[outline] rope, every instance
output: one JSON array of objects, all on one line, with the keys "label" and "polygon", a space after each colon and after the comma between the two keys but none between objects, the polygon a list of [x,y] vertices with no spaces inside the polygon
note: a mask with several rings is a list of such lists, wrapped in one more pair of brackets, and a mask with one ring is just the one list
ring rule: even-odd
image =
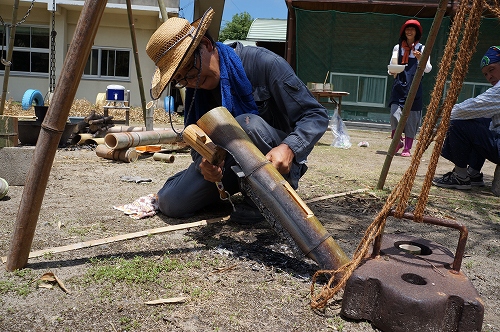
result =
[{"label": "rope", "polygon": [[500,4],[498,0],[490,0],[491,3],[492,1],[492,5],[485,3],[485,8],[487,9],[495,15],[500,19]]},{"label": "rope", "polygon": [[[443,54],[435,84],[424,122],[421,129],[415,151],[412,157],[410,166],[394,189],[389,195],[384,206],[368,227],[362,239],[358,245],[351,261],[336,270],[319,270],[313,275],[311,289],[311,308],[318,309],[325,307],[332,298],[343,288],[353,272],[367,255],[373,240],[378,236],[382,234],[389,214],[392,208],[396,204],[394,216],[400,219],[408,205],[408,202],[419,165],[423,154],[434,139],[435,144],[428,169],[414,213],[416,222],[421,222],[431,184],[449,124],[451,110],[457,99],[471,58],[475,50],[484,0],[469,0],[460,2],[450,30],[449,37]],[[454,68],[451,78],[451,84],[441,109],[438,107],[441,102],[446,80],[454,63]],[[315,283],[320,276],[329,276],[329,280],[316,295],[315,291]],[[437,126],[437,131],[434,138],[434,130]],[[462,36],[460,44],[458,39]],[[459,48],[457,54],[457,44]]]}]

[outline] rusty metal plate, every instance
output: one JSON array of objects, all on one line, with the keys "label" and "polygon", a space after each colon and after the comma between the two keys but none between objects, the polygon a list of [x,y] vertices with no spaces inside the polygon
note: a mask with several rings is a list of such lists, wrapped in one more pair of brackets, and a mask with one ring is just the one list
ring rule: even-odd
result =
[{"label": "rusty metal plate", "polygon": [[450,266],[454,258],[452,252],[438,244],[424,239],[403,235],[384,234],[379,257],[367,260],[355,270],[346,285],[343,297],[341,315],[351,319],[370,321],[374,326],[386,332],[397,331],[419,332],[432,331],[481,331],[484,313],[484,305],[478,293],[464,274],[452,271]]}]

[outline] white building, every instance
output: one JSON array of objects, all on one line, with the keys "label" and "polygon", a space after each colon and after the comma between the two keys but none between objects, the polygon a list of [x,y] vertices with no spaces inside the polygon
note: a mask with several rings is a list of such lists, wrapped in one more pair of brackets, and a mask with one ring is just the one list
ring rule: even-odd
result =
[{"label": "white building", "polygon": [[[46,96],[56,85],[70,44],[85,1],[55,0],[20,0],[17,16],[17,22],[22,22],[15,27],[15,39],[6,100],[21,101],[24,93],[29,89],[36,89]],[[101,20],[84,73],[80,80],[75,99],[86,99],[94,103],[98,93],[105,93],[107,85],[121,85],[131,91],[131,106],[141,106],[139,87],[126,4],[126,0],[109,0]],[[163,21],[162,20],[157,0],[131,0],[135,34],[146,101],[151,100],[149,94],[151,78],[155,68],[154,64],[145,52],[146,45],[150,37]],[[0,35],[1,41],[0,50],[2,61],[6,58],[12,19],[13,6],[14,0],[0,0]],[[179,8],[179,0],[163,0],[169,17],[178,16]],[[0,63],[0,84],[4,84],[5,63]],[[51,41],[53,27],[56,33],[54,45]]]}]

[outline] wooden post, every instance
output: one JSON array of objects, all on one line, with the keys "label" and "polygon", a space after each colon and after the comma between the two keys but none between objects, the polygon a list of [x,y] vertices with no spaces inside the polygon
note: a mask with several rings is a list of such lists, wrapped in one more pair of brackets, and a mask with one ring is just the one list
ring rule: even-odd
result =
[{"label": "wooden post", "polygon": [[[17,19],[17,14],[19,6],[19,0],[15,0],[14,3],[11,24],[10,35],[8,43],[9,47],[7,51],[7,56],[6,60],[9,64],[12,59],[14,44],[16,27]],[[10,64],[5,66],[4,73],[4,79],[1,99],[0,100],[0,115],[3,115],[3,113],[7,96],[8,84],[10,73]],[[0,57],[4,55],[2,54]]]},{"label": "wooden post", "polygon": [[403,109],[401,118],[396,129],[387,154],[378,182],[376,189],[381,190],[384,186],[386,178],[400,138],[402,134],[411,110],[412,105],[422,78],[427,61],[432,50],[444,16],[448,2],[447,0],[441,0],[427,39],[426,44],[411,86]]},{"label": "wooden post", "polygon": [[[134,20],[133,18],[131,6],[131,0],[126,0],[128,17],[130,30],[132,43],[133,47],[137,78],[138,80],[140,96],[141,100],[141,104],[143,111],[143,116],[146,126],[146,104],[144,91],[144,87],[142,78],[142,74],[140,66],[140,61],[139,57],[137,44],[136,40]],[[128,118],[126,123],[129,124]],[[152,124],[150,129],[152,131]],[[128,105],[129,107],[132,105]],[[127,114],[128,116],[128,111]]]},{"label": "wooden post", "polygon": [[65,59],[61,74],[46,116],[42,125],[21,200],[7,260],[6,269],[11,272],[26,266],[48,180],[60,138],[64,130],[69,113],[72,104],[91,49],[102,15],[108,1],[96,0],[86,0],[76,27],[74,36]]}]

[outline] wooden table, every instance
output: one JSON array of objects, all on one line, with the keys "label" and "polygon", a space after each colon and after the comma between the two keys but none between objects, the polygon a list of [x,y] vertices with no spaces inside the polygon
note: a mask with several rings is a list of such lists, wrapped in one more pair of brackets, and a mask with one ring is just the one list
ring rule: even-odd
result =
[{"label": "wooden table", "polygon": [[[338,105],[338,110],[340,115],[341,109],[341,105],[342,97],[350,94],[350,93],[343,91],[317,91],[311,90],[311,92],[315,98],[320,102],[320,98],[328,98],[330,102],[334,103],[334,104]],[[334,99],[337,97],[338,101]]]},{"label": "wooden table", "polygon": [[[107,117],[109,114],[109,110],[118,110],[120,109],[125,110],[125,125],[129,126],[129,120],[130,116],[129,115],[130,107],[128,106],[128,102],[124,101],[114,101],[106,100],[106,104],[103,107],[104,112],[104,116]],[[119,123],[116,119],[112,120],[116,123]]]}]

